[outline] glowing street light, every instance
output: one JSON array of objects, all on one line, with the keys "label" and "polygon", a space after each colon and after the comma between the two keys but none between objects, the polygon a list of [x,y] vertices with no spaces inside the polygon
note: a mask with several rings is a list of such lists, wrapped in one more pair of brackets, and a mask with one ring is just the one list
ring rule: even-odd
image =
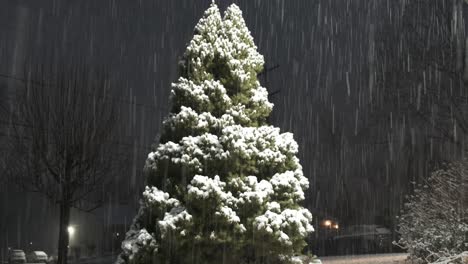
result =
[{"label": "glowing street light", "polygon": [[70,237],[73,237],[76,231],[75,227],[71,226],[68,226],[67,230],[69,234]]},{"label": "glowing street light", "polygon": [[332,221],[330,220],[325,220],[324,222],[324,226],[327,227],[331,227],[332,225]]},{"label": "glowing street light", "polygon": [[337,223],[333,225],[333,228],[337,230],[339,229],[339,225]]}]

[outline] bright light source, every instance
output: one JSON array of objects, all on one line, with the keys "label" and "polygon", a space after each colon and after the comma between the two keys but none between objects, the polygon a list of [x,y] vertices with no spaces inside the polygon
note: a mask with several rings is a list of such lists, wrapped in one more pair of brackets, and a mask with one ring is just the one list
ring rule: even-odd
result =
[{"label": "bright light source", "polygon": [[339,229],[339,225],[338,224],[335,224],[334,223],[333,228],[338,230]]},{"label": "bright light source", "polygon": [[324,226],[329,227],[333,226],[332,225],[332,221],[330,220],[325,220],[324,222]]},{"label": "bright light source", "polygon": [[69,234],[70,238],[71,237],[75,234],[76,231],[74,227],[72,226],[68,226],[67,230]]}]

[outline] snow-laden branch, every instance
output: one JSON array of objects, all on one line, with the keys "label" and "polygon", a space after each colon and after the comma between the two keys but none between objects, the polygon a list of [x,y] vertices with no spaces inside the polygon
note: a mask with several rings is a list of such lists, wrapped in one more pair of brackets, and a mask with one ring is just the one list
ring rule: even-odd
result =
[{"label": "snow-laden branch", "polygon": [[434,172],[425,183],[416,187],[413,195],[409,196],[402,214],[399,218],[398,232],[402,235],[397,244],[401,247],[407,250],[411,258],[424,260],[425,263],[461,263],[458,259],[462,258],[468,250],[468,245],[467,241],[468,233],[468,211],[466,206],[468,203],[468,163],[465,161],[451,163],[444,169]]},{"label": "snow-laden branch", "polygon": [[458,261],[463,263],[467,263],[465,262],[468,261],[468,251],[466,251],[459,254],[453,256],[447,257],[442,257],[437,260],[437,261],[430,263],[433,264],[447,264],[454,263],[454,261]]}]

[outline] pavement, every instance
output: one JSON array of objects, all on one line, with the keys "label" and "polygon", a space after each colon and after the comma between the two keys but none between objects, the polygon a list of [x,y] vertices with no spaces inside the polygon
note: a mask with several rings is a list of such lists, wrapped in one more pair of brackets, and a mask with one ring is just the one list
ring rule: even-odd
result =
[{"label": "pavement", "polygon": [[404,264],[408,263],[404,260],[409,256],[406,254],[396,253],[398,254],[387,254],[365,255],[344,256],[328,257],[319,257],[323,264]]}]

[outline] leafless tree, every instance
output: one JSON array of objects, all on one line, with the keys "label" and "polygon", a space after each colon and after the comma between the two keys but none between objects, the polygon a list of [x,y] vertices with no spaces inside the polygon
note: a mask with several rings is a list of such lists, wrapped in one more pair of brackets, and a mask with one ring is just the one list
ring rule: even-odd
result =
[{"label": "leafless tree", "polygon": [[[468,246],[466,242],[468,234],[468,163],[465,161],[451,163],[443,169],[433,172],[426,182],[418,186],[414,194],[409,197],[398,223],[398,232],[402,235],[397,244],[403,248],[408,250],[412,258],[420,258],[429,263],[435,262],[439,263],[442,259],[455,257],[461,254],[468,254]],[[447,261],[442,263],[460,263],[454,261],[452,262]]]},{"label": "leafless tree", "polygon": [[8,114],[6,122],[10,124],[6,134],[6,144],[1,167],[8,180],[15,183],[27,191],[43,194],[52,202],[57,204],[60,210],[58,254],[58,264],[67,263],[67,250],[69,242],[68,228],[71,208],[87,211],[91,211],[101,206],[106,197],[106,185],[110,184],[126,163],[120,138],[120,112],[118,103],[112,97],[113,90],[109,80],[101,71],[91,70],[84,66],[76,67],[54,65],[48,68],[40,67],[26,71],[22,86],[17,91],[8,107],[4,108]]},{"label": "leafless tree", "polygon": [[410,0],[401,2],[394,12],[401,14],[392,19],[392,25],[383,25],[376,39],[377,54],[379,63],[376,73],[381,92],[375,95],[376,107],[375,112],[382,113],[381,109],[385,109],[386,118],[381,120],[387,122],[389,114],[393,114],[394,120],[401,120],[419,126],[428,141],[444,144],[449,144],[462,151],[468,150],[465,143],[468,135],[468,96],[466,89],[468,82],[468,43],[466,39],[464,10],[467,4],[462,0],[446,0],[436,1]]}]

